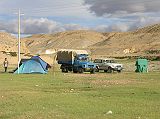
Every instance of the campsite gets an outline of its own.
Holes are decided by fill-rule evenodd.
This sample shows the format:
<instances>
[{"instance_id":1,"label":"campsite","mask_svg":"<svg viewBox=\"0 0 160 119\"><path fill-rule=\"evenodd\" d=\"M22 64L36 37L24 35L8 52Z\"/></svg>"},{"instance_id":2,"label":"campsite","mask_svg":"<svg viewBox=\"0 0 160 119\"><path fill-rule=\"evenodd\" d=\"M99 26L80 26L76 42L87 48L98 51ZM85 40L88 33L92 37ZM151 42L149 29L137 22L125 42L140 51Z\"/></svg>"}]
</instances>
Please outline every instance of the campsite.
<instances>
[{"instance_id":1,"label":"campsite","mask_svg":"<svg viewBox=\"0 0 160 119\"><path fill-rule=\"evenodd\" d=\"M0 119L160 119L160 6L160 0L0 0Z\"/></svg>"},{"instance_id":2,"label":"campsite","mask_svg":"<svg viewBox=\"0 0 160 119\"><path fill-rule=\"evenodd\" d=\"M61 73L58 65L54 70L50 69L48 74L24 74L0 73L0 118L5 119L11 118L12 119L54 119L76 119L80 118L85 119L98 119L96 118L103 119L140 119L157 119L160 115L159 111L160 109L160 88L159 90L160 84L159 79L160 73L157 71L146 73L136 73L132 71L125 71L121 73L113 73L113 74L101 72L94 74L87 73L83 74L65 73ZM15 66L9 68L11 71Z\"/></svg>"}]
</instances>

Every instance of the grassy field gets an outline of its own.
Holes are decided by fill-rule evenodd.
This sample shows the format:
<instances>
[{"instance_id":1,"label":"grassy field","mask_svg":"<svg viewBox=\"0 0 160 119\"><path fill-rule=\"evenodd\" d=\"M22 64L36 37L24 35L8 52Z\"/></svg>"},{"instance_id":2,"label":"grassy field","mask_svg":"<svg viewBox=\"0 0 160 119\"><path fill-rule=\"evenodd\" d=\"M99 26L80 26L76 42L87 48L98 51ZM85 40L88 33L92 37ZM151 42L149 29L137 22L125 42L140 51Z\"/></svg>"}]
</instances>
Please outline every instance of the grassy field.
<instances>
[{"instance_id":1,"label":"grassy field","mask_svg":"<svg viewBox=\"0 0 160 119\"><path fill-rule=\"evenodd\" d=\"M49 74L43 75L20 75L0 73L0 119L160 119L160 72L152 72L144 74L139 74L128 72L123 72L120 74L116 73L112 74L100 73L89 75L91 74L74 74L70 73L66 74L62 74L61 72L56 72L54 73L50 72Z\"/></svg>"}]
</instances>

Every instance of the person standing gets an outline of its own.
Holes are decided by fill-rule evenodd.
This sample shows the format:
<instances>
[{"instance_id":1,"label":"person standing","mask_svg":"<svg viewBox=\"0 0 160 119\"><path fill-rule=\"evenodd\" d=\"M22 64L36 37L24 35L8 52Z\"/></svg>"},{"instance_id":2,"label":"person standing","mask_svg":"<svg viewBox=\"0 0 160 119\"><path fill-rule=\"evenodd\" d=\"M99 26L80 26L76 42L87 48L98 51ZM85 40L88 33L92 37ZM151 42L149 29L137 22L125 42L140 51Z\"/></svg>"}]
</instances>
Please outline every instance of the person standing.
<instances>
[{"instance_id":1,"label":"person standing","mask_svg":"<svg viewBox=\"0 0 160 119\"><path fill-rule=\"evenodd\" d=\"M3 64L4 66L5 72L7 72L8 65L9 63L6 57Z\"/></svg>"}]
</instances>

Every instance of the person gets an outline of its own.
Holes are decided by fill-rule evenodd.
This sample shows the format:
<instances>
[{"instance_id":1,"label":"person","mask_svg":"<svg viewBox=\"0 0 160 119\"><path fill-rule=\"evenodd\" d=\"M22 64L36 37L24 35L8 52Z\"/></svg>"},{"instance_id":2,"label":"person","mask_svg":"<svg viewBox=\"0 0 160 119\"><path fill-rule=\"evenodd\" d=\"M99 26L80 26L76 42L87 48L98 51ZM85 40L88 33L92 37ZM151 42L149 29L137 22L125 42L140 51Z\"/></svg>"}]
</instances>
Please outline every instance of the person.
<instances>
[{"instance_id":1,"label":"person","mask_svg":"<svg viewBox=\"0 0 160 119\"><path fill-rule=\"evenodd\" d=\"M4 66L5 72L7 72L8 64L9 64L7 59L6 57L3 64Z\"/></svg>"}]
</instances>

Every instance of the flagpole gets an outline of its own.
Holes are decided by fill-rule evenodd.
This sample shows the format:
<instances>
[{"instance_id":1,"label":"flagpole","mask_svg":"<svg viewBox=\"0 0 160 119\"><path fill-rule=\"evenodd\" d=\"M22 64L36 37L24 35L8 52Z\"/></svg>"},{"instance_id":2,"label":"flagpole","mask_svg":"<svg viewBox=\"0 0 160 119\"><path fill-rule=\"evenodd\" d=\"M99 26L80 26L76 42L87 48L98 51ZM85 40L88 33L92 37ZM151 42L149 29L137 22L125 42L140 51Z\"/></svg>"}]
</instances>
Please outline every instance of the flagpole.
<instances>
[{"instance_id":1,"label":"flagpole","mask_svg":"<svg viewBox=\"0 0 160 119\"><path fill-rule=\"evenodd\" d=\"M19 8L18 15L18 75L19 73L19 67L21 58L20 54L21 50L20 48L21 46L21 41L20 43L21 39L21 20L20 15L21 17L21 12Z\"/></svg>"}]
</instances>

